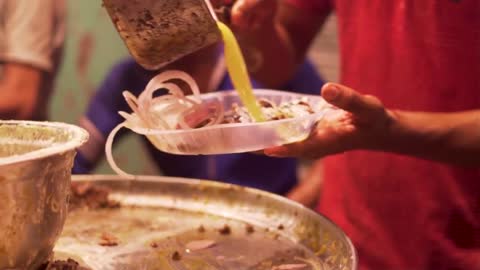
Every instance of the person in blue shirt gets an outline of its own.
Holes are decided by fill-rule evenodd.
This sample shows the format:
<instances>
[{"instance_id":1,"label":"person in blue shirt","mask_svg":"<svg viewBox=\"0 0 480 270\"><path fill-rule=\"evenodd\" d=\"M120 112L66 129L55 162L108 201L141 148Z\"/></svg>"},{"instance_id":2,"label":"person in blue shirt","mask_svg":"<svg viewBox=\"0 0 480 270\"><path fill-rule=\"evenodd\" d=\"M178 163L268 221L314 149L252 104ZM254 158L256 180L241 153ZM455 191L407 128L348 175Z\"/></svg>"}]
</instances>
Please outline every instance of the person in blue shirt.
<instances>
[{"instance_id":1,"label":"person in blue shirt","mask_svg":"<svg viewBox=\"0 0 480 270\"><path fill-rule=\"evenodd\" d=\"M151 158L162 172L167 176L215 180L259 189L282 195L288 195L298 184L297 174L298 160L294 159L277 159L261 155L249 153L206 156L186 156L176 155L160 152L143 136L143 142ZM80 148L74 164L73 174L85 174L91 172L104 154L105 139L115 126L123 121L118 111L132 112L122 96L122 91L128 90L138 97L152 77L159 73L145 70L132 59L128 58L121 61L113 67L89 103L87 111L80 121L80 125L90 132L90 140L84 147ZM202 92L232 90L233 86L224 66L223 56L219 47L211 47L185 57L165 68L181 70L190 74L197 82ZM301 93L318 95L318 91L324 83L310 62L305 62L292 80L279 89ZM253 88L263 88L259 83L252 81ZM124 135L127 130L123 129L119 134L116 141Z\"/></svg>"}]
</instances>

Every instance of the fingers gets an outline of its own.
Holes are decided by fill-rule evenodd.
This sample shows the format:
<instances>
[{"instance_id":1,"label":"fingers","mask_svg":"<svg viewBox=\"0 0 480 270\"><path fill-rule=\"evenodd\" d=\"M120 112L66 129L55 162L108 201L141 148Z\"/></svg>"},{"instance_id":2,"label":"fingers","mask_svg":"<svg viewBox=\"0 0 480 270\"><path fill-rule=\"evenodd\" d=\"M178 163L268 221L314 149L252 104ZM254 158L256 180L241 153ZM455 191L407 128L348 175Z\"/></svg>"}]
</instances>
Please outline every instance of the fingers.
<instances>
[{"instance_id":1,"label":"fingers","mask_svg":"<svg viewBox=\"0 0 480 270\"><path fill-rule=\"evenodd\" d=\"M331 83L327 83L322 89L322 96L326 101L339 108L350 112L358 118L368 118L372 117L381 113L385 110L383 105L378 98L368 95L363 95L357 92L352 89L342 85Z\"/></svg>"},{"instance_id":2,"label":"fingers","mask_svg":"<svg viewBox=\"0 0 480 270\"><path fill-rule=\"evenodd\" d=\"M264 151L263 150L259 150L257 151L249 152L250 154L257 155L264 155Z\"/></svg>"},{"instance_id":3,"label":"fingers","mask_svg":"<svg viewBox=\"0 0 480 270\"><path fill-rule=\"evenodd\" d=\"M327 128L320 128L308 138L304 141L287 145L265 149L264 153L269 156L278 157L293 157L309 159L316 159L324 157L324 156L333 154L340 153L353 148L355 143L353 134L356 132L356 127L348 121L342 121L335 126L331 126Z\"/></svg>"},{"instance_id":4,"label":"fingers","mask_svg":"<svg viewBox=\"0 0 480 270\"><path fill-rule=\"evenodd\" d=\"M262 23L273 23L273 18L276 12L277 0L240 0L235 3L232 9L231 17L232 23L236 29L241 30L250 30L253 28L259 27Z\"/></svg>"},{"instance_id":5,"label":"fingers","mask_svg":"<svg viewBox=\"0 0 480 270\"><path fill-rule=\"evenodd\" d=\"M336 115L321 122L319 127L315 129L312 135L303 142L267 149L264 151L266 155L278 157L297 157L311 159L321 158L325 156L344 152L349 150L369 147L369 145L375 145L377 138L386 131L384 123L388 123L387 111L378 98L367 95L362 95L350 88L337 84L329 83L324 86L322 90L322 95L325 100L335 106L343 110L344 113Z\"/></svg>"},{"instance_id":6,"label":"fingers","mask_svg":"<svg viewBox=\"0 0 480 270\"><path fill-rule=\"evenodd\" d=\"M267 149L264 150L264 154L268 156L275 157L304 157L305 153L305 149L306 147L304 142L300 142L302 143L297 143L288 145L280 146Z\"/></svg>"}]
</instances>

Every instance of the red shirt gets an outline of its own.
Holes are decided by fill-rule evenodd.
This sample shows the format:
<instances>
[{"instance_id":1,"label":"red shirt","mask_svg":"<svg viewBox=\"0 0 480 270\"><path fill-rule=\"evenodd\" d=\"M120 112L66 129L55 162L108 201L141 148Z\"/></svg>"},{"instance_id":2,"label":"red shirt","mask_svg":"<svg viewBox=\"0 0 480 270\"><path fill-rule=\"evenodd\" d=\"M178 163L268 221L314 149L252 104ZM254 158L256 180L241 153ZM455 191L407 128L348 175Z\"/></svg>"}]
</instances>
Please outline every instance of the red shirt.
<instances>
[{"instance_id":1,"label":"red shirt","mask_svg":"<svg viewBox=\"0 0 480 270\"><path fill-rule=\"evenodd\" d=\"M352 239L359 252L361 269L371 270L480 269L480 170L460 168L399 155L364 151L354 151L325 159L325 181L319 210L343 228ZM339 0L330 2L322 0L290 0L293 4L323 13L327 9L335 8L338 18L341 58L341 82L364 93L376 95L390 108L409 110L452 112L480 108L480 0Z\"/></svg>"}]
</instances>

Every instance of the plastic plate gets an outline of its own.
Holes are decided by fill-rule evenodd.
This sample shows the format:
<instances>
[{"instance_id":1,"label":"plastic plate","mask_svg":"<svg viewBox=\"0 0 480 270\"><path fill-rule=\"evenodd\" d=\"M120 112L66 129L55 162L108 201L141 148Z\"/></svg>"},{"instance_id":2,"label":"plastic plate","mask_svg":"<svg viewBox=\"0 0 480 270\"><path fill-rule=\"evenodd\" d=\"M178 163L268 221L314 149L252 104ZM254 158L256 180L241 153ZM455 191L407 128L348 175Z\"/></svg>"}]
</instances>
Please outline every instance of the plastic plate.
<instances>
[{"instance_id":1,"label":"plastic plate","mask_svg":"<svg viewBox=\"0 0 480 270\"><path fill-rule=\"evenodd\" d=\"M164 152L180 155L203 155L237 153L258 151L267 148L297 142L306 139L317 122L321 121L327 113L333 109L321 96L307 95L291 92L261 89L257 89L253 91L257 99L265 99L278 104L305 97L314 110L313 114L292 118L255 123L245 123L223 124L194 129L163 130L147 129L128 127L135 132L146 136L157 149ZM214 99L220 101L226 111L231 109L234 103L241 105L241 101L236 91L224 91L200 95L202 101L208 102Z\"/></svg>"}]
</instances>

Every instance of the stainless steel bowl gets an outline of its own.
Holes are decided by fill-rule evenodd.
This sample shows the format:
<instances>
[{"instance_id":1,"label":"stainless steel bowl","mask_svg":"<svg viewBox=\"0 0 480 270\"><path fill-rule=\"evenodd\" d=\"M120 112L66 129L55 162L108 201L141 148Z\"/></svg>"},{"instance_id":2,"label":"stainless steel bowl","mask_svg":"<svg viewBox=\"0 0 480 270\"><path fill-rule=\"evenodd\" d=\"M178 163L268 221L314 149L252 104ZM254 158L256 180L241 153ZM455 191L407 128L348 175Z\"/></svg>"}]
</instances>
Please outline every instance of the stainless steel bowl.
<instances>
[{"instance_id":1,"label":"stainless steel bowl","mask_svg":"<svg viewBox=\"0 0 480 270\"><path fill-rule=\"evenodd\" d=\"M214 12L208 1L202 0L144 0L140 1L124 0L103 0L104 5L122 39L135 60L146 69L156 70L182 57L214 43L222 40L220 33L216 24Z\"/></svg>"},{"instance_id":2,"label":"stainless steel bowl","mask_svg":"<svg viewBox=\"0 0 480 270\"><path fill-rule=\"evenodd\" d=\"M55 243L61 232L66 218L67 210L67 197L69 193L72 166L76 148L85 142L89 133L78 127L60 123L20 121L0 121L0 250L0 269L34 269L46 261L51 254Z\"/></svg>"}]
</instances>

